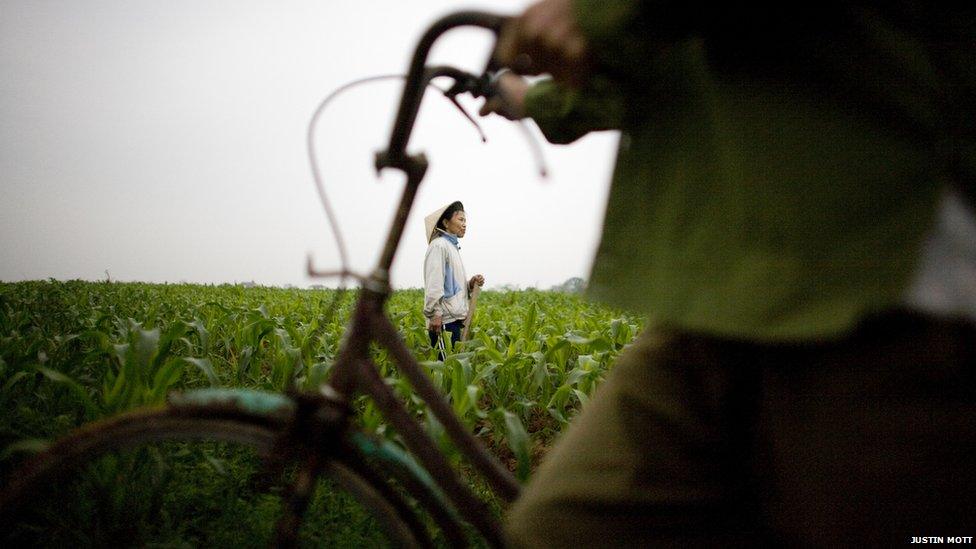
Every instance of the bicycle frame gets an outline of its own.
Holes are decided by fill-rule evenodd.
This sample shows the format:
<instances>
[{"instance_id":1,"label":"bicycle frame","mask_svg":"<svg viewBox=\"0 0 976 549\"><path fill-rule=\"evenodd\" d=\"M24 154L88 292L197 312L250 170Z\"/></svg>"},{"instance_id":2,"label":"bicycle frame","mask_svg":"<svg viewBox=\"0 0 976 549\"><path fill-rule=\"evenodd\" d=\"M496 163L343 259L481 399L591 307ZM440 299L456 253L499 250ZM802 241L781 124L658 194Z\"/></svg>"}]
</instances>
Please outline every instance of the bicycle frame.
<instances>
[{"instance_id":1,"label":"bicycle frame","mask_svg":"<svg viewBox=\"0 0 976 549\"><path fill-rule=\"evenodd\" d=\"M406 445L428 471L462 516L493 544L502 545L501 526L494 520L485 503L473 494L437 448L434 442L410 415L381 377L369 357L369 344L374 341L388 350L397 366L442 425L452 441L485 478L496 494L509 503L519 494L519 485L512 475L469 433L413 357L382 308L391 293L389 272L418 188L429 164L423 154L411 156L405 152L427 83L433 77L452 74L449 67L428 68L424 65L432 44L448 30L461 26L477 26L498 33L504 21L502 17L480 12L459 12L440 19L426 31L415 50L387 150L376 153L376 171L388 168L400 170L407 176L405 187L377 267L365 281L359 295L351 326L342 345L328 385L347 401L356 391L369 395L403 439ZM486 71L493 67L489 60Z\"/></svg>"}]
</instances>

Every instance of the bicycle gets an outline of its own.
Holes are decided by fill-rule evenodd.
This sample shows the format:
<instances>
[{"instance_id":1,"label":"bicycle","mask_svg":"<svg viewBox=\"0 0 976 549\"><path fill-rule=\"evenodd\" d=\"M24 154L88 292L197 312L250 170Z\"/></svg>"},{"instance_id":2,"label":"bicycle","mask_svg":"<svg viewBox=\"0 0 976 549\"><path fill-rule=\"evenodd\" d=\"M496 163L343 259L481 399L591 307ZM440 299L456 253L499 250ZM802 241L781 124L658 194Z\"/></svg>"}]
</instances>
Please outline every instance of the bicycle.
<instances>
[{"instance_id":1,"label":"bicycle","mask_svg":"<svg viewBox=\"0 0 976 549\"><path fill-rule=\"evenodd\" d=\"M331 476L377 517L393 541L402 546L432 546L430 534L400 490L390 485L381 467L428 512L451 546L468 544L462 523L470 524L491 546L504 545L500 526L484 502L474 494L380 376L370 357L369 345L374 342L385 348L453 442L501 499L511 503L519 494L519 483L466 429L402 342L383 305L392 292L388 274L413 201L428 166L424 155L408 155L405 150L427 85L435 78L448 77L455 83L445 94L450 100L463 93L485 98L494 93L492 76L496 68L490 59L483 74L476 75L448 66L426 67L427 53L440 35L458 26L477 26L498 35L505 18L483 12L460 12L441 18L428 28L415 49L387 150L376 153L376 170L397 169L408 177L376 270L367 277L346 270L328 273L315 271L309 258L309 274L358 279L361 287L353 316L330 377L317 393L264 393L250 390L206 389L171 395L163 408L134 411L80 427L33 458L0 493L0 523L22 519L33 499L72 475L78 467L104 455L158 441L198 439L233 443L251 447L267 459L268 471L282 471L290 462L298 467L296 478L284 495L283 511L274 529L276 545L295 546L301 520L320 474ZM358 392L370 396L402 439L410 454L393 444L362 433L353 426L351 400ZM334 230L338 233L327 200L321 195ZM340 240L340 255L346 260Z\"/></svg>"}]
</instances>

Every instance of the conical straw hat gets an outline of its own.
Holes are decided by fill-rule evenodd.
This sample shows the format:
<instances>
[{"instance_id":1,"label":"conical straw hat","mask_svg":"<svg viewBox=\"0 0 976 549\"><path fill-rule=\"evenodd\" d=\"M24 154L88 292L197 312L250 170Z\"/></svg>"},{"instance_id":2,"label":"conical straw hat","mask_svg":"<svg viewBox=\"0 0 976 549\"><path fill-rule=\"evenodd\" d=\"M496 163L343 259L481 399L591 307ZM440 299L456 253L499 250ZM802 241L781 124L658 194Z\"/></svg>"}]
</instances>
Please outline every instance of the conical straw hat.
<instances>
[{"instance_id":1,"label":"conical straw hat","mask_svg":"<svg viewBox=\"0 0 976 549\"><path fill-rule=\"evenodd\" d=\"M451 203L439 208L425 217L426 236L428 244L431 242L436 234L435 228L438 221L445 211L447 210Z\"/></svg>"}]
</instances>

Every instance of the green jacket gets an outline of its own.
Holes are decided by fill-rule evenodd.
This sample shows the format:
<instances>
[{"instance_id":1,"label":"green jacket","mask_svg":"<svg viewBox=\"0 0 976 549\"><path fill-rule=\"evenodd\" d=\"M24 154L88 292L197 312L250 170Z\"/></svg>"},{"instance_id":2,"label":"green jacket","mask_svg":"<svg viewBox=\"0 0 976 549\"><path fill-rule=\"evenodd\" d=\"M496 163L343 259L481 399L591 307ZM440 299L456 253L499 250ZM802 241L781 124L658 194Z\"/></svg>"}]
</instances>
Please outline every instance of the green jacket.
<instances>
[{"instance_id":1,"label":"green jacket","mask_svg":"<svg viewBox=\"0 0 976 549\"><path fill-rule=\"evenodd\" d=\"M976 34L972 14L953 14L944 9L899 6L899 10L823 3L803 9L716 7L704 18L690 14L702 7L670 7L667 2L576 0L576 13L600 68L582 89L572 90L546 80L530 88L525 108L551 142L567 143L594 129L622 130L603 234L589 284L589 294L614 305L649 313L652 321L687 330L765 341L825 339L842 333L867 314L897 306L916 266L921 242L933 222L938 194L945 185L969 181L976 168L972 129Z\"/></svg>"}]
</instances>

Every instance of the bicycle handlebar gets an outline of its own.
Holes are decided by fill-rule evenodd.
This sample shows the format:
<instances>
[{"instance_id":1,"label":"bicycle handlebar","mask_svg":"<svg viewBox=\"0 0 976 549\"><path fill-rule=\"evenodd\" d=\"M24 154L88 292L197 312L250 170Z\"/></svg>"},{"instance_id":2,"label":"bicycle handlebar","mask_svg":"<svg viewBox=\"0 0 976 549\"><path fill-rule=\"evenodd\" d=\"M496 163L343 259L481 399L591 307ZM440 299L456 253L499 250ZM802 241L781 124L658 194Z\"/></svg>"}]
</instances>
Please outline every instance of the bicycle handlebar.
<instances>
[{"instance_id":1,"label":"bicycle handlebar","mask_svg":"<svg viewBox=\"0 0 976 549\"><path fill-rule=\"evenodd\" d=\"M488 99L499 94L496 86L497 68L494 61L494 47L480 76L449 66L426 66L426 59L434 42L447 31L462 26L473 26L492 31L497 38L508 17L478 11L464 11L448 15L434 22L424 33L415 49L408 72L387 149L376 153L374 164L377 172L387 168L397 169L407 174L407 182L376 269L368 276L359 275L350 271L347 264L344 244L320 179L313 144L315 124L319 115L331 98L341 91L359 83L397 76L389 75L358 80L340 88L331 94L319 105L309 125L307 143L314 180L326 213L335 235L342 265L340 270L332 272L320 272L314 269L309 255L307 269L310 276L337 276L358 278L365 288L381 294L389 293L389 271L419 184L426 172L427 162L423 155L407 156L406 148L415 124L423 94L434 78L450 77L455 83L443 93L477 129L483 141L487 140L479 125L457 100L457 96L464 93ZM524 124L520 126L536 159L540 176L545 178L546 170L540 147Z\"/></svg>"},{"instance_id":2,"label":"bicycle handlebar","mask_svg":"<svg viewBox=\"0 0 976 549\"><path fill-rule=\"evenodd\" d=\"M368 288L385 295L389 292L389 271L418 187L427 169L427 160L421 155L411 157L406 154L406 147L416 119L422 97L430 76L440 71L444 76L460 76L462 85L470 81L463 71L444 67L428 69L425 65L428 54L434 42L447 31L460 26L475 26L490 30L497 36L507 19L502 16L481 12L466 11L447 15L431 25L421 38L412 58L388 148L376 154L375 166L378 172L385 168L399 169L407 175L407 183L377 267L366 283ZM486 64L485 74L491 73L494 69L494 50ZM474 77L474 83L481 81L481 77Z\"/></svg>"},{"instance_id":3,"label":"bicycle handlebar","mask_svg":"<svg viewBox=\"0 0 976 549\"><path fill-rule=\"evenodd\" d=\"M480 27L491 31L498 35L507 18L503 16L483 12L465 11L448 15L440 19L430 26L417 45L411 62L399 108L392 131L388 148L376 155L376 169L380 170L387 167L397 167L403 169L406 163L406 147L412 132L426 84L432 78L439 76L452 76L455 80L455 88L461 83L462 87L455 93L454 87L450 91L455 94L467 91L483 96L490 91L490 83L485 76L478 77L462 71L448 67L436 67L428 70L425 66L427 57L434 42L447 31L460 26L471 26ZM493 52L486 64L485 75L495 69Z\"/></svg>"}]
</instances>

